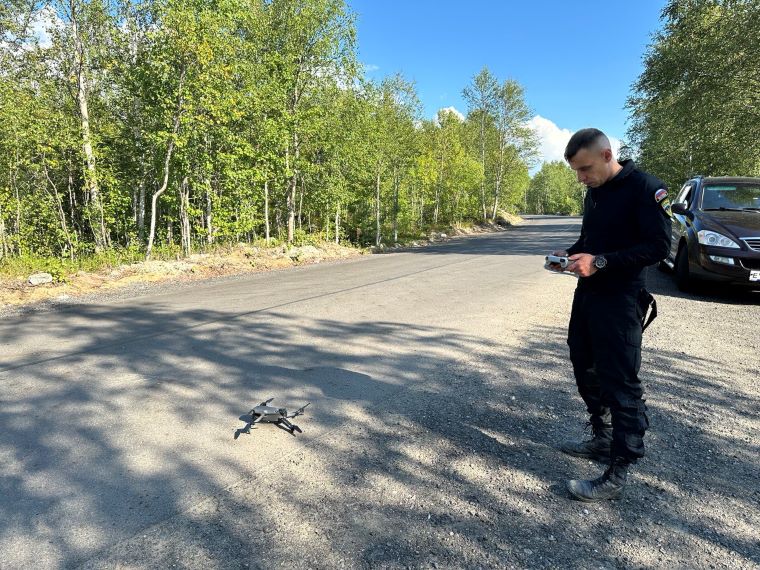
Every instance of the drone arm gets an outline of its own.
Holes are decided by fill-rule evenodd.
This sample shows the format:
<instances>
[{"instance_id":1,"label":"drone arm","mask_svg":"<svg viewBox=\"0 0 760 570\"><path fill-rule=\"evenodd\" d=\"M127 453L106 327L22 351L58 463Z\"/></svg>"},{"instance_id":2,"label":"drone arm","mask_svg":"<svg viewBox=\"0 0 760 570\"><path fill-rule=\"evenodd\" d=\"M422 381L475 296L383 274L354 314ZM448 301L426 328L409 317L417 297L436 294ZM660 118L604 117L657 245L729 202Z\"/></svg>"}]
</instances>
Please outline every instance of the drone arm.
<instances>
[{"instance_id":1,"label":"drone arm","mask_svg":"<svg viewBox=\"0 0 760 570\"><path fill-rule=\"evenodd\" d=\"M307 404L303 406L291 414L286 417L290 418L294 418L304 413L306 407L310 405L310 403L307 403Z\"/></svg>"}]
</instances>

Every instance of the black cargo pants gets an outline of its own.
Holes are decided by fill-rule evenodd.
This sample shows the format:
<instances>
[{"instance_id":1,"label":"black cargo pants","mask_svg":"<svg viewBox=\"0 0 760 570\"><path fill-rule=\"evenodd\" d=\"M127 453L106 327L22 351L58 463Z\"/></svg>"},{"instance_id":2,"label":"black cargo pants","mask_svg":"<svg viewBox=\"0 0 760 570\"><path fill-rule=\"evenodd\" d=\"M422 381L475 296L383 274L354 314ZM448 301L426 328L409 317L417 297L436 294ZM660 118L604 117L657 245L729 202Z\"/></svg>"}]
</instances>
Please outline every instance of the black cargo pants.
<instances>
[{"instance_id":1,"label":"black cargo pants","mask_svg":"<svg viewBox=\"0 0 760 570\"><path fill-rule=\"evenodd\" d=\"M627 291L600 292L576 289L568 332L570 356L579 392L587 407L593 426L598 429L612 427L612 455L633 463L644 454L643 436L649 425L643 395L643 388L638 377L641 361L642 334L647 310L653 299L645 289L637 287Z\"/></svg>"}]
</instances>

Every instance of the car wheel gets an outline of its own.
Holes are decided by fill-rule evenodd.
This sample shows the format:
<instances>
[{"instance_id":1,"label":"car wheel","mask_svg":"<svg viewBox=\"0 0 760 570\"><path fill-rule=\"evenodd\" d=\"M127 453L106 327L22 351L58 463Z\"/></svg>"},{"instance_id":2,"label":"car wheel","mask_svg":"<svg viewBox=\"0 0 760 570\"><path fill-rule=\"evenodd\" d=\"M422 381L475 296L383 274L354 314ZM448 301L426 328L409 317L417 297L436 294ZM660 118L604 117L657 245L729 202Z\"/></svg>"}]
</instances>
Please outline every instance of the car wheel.
<instances>
[{"instance_id":1,"label":"car wheel","mask_svg":"<svg viewBox=\"0 0 760 570\"><path fill-rule=\"evenodd\" d=\"M688 247L684 244L679 249L675 262L675 269L674 274L676 284L680 291L688 292L693 290L694 281L690 275L688 253Z\"/></svg>"}]
</instances>

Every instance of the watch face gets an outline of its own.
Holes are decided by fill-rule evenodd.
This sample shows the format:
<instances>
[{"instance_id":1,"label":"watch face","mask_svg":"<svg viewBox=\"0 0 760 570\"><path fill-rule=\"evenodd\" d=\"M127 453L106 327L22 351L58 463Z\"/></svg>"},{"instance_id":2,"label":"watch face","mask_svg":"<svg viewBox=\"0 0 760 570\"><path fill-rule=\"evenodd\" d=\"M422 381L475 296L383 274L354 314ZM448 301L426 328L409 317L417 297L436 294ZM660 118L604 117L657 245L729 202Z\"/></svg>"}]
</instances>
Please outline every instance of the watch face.
<instances>
[{"instance_id":1,"label":"watch face","mask_svg":"<svg viewBox=\"0 0 760 570\"><path fill-rule=\"evenodd\" d=\"M605 267L607 263L607 261L605 257L601 256L596 256L594 260L594 264L596 268L601 269Z\"/></svg>"}]
</instances>

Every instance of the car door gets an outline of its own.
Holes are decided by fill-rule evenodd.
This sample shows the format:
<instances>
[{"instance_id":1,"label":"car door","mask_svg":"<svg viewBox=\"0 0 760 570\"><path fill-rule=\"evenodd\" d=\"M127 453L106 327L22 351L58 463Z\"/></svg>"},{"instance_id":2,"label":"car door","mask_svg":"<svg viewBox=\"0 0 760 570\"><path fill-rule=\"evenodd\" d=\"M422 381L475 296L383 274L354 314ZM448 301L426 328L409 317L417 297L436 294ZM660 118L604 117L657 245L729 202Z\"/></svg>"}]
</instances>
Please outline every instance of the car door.
<instances>
[{"instance_id":1,"label":"car door","mask_svg":"<svg viewBox=\"0 0 760 570\"><path fill-rule=\"evenodd\" d=\"M687 235L688 227L690 220L685 216L673 213L671 224L671 248L669 258L674 261L678 252L678 248L680 243L681 237ZM693 191L696 184L694 181L688 181L682 188L676 198L675 203L683 204L688 208L690 205L694 195Z\"/></svg>"}]
</instances>

